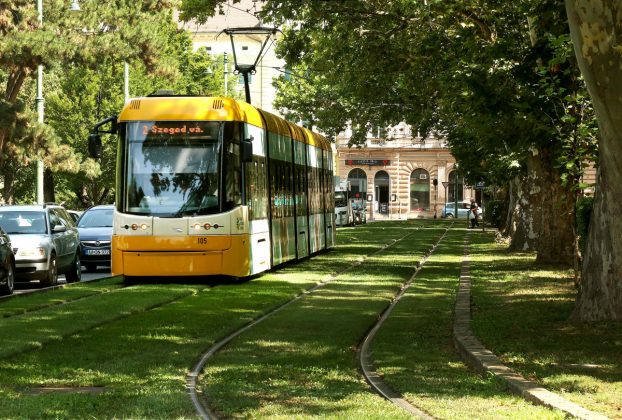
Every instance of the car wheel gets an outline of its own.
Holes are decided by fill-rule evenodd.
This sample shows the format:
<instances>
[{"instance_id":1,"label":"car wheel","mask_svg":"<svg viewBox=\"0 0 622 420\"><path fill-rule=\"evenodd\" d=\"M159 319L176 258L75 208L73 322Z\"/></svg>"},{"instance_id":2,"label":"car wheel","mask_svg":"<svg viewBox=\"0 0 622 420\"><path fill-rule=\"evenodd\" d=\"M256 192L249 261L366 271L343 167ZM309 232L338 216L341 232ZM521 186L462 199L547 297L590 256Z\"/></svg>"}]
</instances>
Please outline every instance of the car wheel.
<instances>
[{"instance_id":1,"label":"car wheel","mask_svg":"<svg viewBox=\"0 0 622 420\"><path fill-rule=\"evenodd\" d=\"M81 265L79 256L79 252L76 252L75 258L70 270L66 275L66 279L68 283L80 282L81 278Z\"/></svg>"},{"instance_id":2,"label":"car wheel","mask_svg":"<svg viewBox=\"0 0 622 420\"><path fill-rule=\"evenodd\" d=\"M92 263L86 263L84 264L87 271L91 272L96 271L97 267L97 265Z\"/></svg>"},{"instance_id":3,"label":"car wheel","mask_svg":"<svg viewBox=\"0 0 622 420\"><path fill-rule=\"evenodd\" d=\"M448 218L452 218L454 217L453 214L449 213L444 217Z\"/></svg>"},{"instance_id":4,"label":"car wheel","mask_svg":"<svg viewBox=\"0 0 622 420\"><path fill-rule=\"evenodd\" d=\"M9 295L13 293L14 288L15 274L15 270L13 262L10 260L8 261L7 270L6 282L4 286L0 286L0 295Z\"/></svg>"},{"instance_id":5,"label":"car wheel","mask_svg":"<svg viewBox=\"0 0 622 420\"><path fill-rule=\"evenodd\" d=\"M47 274L45 278L40 282L44 286L52 286L57 284L58 278L56 255L53 252L50 257L49 265Z\"/></svg>"}]
</instances>

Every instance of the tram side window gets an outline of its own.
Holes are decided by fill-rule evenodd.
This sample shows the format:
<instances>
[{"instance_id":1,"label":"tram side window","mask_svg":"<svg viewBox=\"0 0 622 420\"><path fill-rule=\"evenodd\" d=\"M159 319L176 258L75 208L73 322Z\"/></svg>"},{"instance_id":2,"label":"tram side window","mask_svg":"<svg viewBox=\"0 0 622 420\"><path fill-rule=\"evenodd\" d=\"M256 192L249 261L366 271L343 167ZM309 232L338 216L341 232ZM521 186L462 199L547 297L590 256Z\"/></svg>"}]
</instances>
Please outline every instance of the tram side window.
<instances>
[{"instance_id":1,"label":"tram side window","mask_svg":"<svg viewBox=\"0 0 622 420\"><path fill-rule=\"evenodd\" d=\"M307 195L305 181L305 167L301 165L296 165L295 169L296 173L296 192L297 216L307 216L307 208L308 204L307 199Z\"/></svg>"},{"instance_id":2,"label":"tram side window","mask_svg":"<svg viewBox=\"0 0 622 420\"><path fill-rule=\"evenodd\" d=\"M247 204L249 207L249 218L252 220L265 219L267 216L267 205L268 203L266 179L266 165L264 157L254 156L252 162L247 163L246 168L246 194Z\"/></svg>"},{"instance_id":3,"label":"tram side window","mask_svg":"<svg viewBox=\"0 0 622 420\"><path fill-rule=\"evenodd\" d=\"M240 149L240 128L239 124L233 123L227 123L224 130L225 148L224 164L225 168L225 196L224 211L229 210L242 204L241 201L242 196L241 192Z\"/></svg>"},{"instance_id":4,"label":"tram side window","mask_svg":"<svg viewBox=\"0 0 622 420\"><path fill-rule=\"evenodd\" d=\"M319 195L320 191L319 189L318 168L310 167L308 172L309 176L310 211L310 214L316 214L320 212L320 199Z\"/></svg>"},{"instance_id":5,"label":"tram side window","mask_svg":"<svg viewBox=\"0 0 622 420\"><path fill-rule=\"evenodd\" d=\"M270 160L270 174L271 182L270 180L271 192L271 213L273 219L282 217L282 178L281 173L282 171L281 166L279 161L275 160Z\"/></svg>"}]
</instances>

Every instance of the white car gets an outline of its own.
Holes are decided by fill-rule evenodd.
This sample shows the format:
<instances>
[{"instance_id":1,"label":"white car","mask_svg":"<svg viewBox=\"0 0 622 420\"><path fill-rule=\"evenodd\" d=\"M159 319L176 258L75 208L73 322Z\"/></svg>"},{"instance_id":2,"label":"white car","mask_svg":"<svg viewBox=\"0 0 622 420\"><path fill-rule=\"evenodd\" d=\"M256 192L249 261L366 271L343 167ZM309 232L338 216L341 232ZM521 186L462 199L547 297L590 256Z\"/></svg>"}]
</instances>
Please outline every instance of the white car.
<instances>
[{"instance_id":1,"label":"white car","mask_svg":"<svg viewBox=\"0 0 622 420\"><path fill-rule=\"evenodd\" d=\"M22 281L39 280L43 286L51 286L57 283L59 273L66 275L67 282L76 282L81 280L81 269L78 231L71 217L63 207L56 205L0 206L0 225L10 238L15 258L15 281Z\"/></svg>"}]
</instances>

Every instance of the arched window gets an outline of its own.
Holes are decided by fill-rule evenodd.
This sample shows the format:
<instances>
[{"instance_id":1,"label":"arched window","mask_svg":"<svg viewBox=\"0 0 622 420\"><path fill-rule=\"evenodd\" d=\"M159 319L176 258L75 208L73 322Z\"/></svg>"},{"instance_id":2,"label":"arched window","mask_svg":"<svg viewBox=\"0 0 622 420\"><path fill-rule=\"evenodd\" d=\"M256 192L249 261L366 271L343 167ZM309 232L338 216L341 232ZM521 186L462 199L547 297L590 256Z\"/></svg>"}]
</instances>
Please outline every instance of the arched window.
<instances>
[{"instance_id":1,"label":"arched window","mask_svg":"<svg viewBox=\"0 0 622 420\"><path fill-rule=\"evenodd\" d=\"M349 172L348 176L348 180L350 183L352 196L354 197L361 198L365 199L367 191L367 175L362 169L356 168ZM357 193L360 194L359 197L356 196Z\"/></svg>"},{"instance_id":2,"label":"arched window","mask_svg":"<svg viewBox=\"0 0 622 420\"><path fill-rule=\"evenodd\" d=\"M430 210L430 181L428 172L423 169L416 169L411 173L410 180L410 207L411 211L418 210Z\"/></svg>"},{"instance_id":3,"label":"arched window","mask_svg":"<svg viewBox=\"0 0 622 420\"><path fill-rule=\"evenodd\" d=\"M448 180L447 197L446 202L455 202L456 200L455 193L457 185L457 201L462 202L464 195L463 196L464 188L464 177L458 176L456 181L456 171L449 172Z\"/></svg>"}]
</instances>

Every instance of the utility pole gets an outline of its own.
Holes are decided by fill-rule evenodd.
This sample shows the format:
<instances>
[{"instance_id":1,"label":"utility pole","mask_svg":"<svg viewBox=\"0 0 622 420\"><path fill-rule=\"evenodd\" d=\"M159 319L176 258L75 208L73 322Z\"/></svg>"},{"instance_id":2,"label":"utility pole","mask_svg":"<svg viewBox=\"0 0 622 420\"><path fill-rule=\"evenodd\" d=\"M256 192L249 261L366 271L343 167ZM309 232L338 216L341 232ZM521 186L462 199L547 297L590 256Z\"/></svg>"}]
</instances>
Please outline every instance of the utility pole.
<instances>
[{"instance_id":1,"label":"utility pole","mask_svg":"<svg viewBox=\"0 0 622 420\"><path fill-rule=\"evenodd\" d=\"M38 116L38 124L44 124L44 108L43 85L43 65L39 64L37 68L36 99L36 104ZM37 165L37 181L36 185L37 191L36 196L37 204L41 205L44 201L44 164L42 160L38 158ZM37 7L38 21L41 27L42 26L43 20L43 7L42 0L37 0Z\"/></svg>"}]
</instances>

